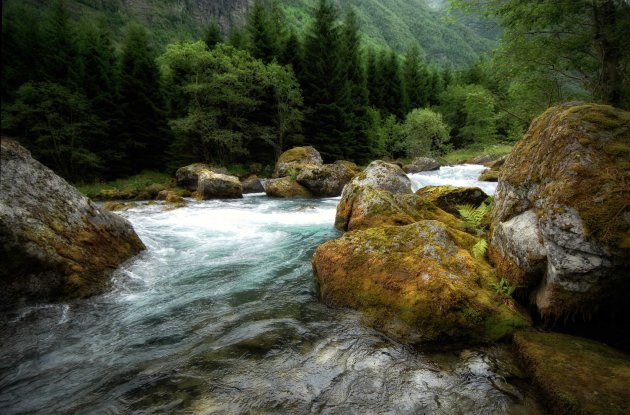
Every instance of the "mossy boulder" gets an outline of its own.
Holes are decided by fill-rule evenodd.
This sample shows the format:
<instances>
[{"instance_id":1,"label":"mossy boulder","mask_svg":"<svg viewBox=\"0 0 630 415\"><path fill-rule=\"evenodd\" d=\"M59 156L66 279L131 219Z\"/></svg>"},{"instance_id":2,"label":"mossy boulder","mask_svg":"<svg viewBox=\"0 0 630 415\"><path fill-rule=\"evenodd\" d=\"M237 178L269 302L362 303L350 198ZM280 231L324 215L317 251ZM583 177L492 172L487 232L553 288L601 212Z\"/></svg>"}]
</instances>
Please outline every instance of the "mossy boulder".
<instances>
[{"instance_id":1,"label":"mossy boulder","mask_svg":"<svg viewBox=\"0 0 630 415\"><path fill-rule=\"evenodd\" d=\"M456 217L444 211L432 203L414 194L393 194L389 191L376 189L369 187L360 187L353 192L353 197L343 205L343 213L348 212L348 216L339 214L340 210L338 206L335 225L339 230L347 231L386 226L398 226L407 225L422 220L438 220L458 229L464 229L463 223Z\"/></svg>"},{"instance_id":2,"label":"mossy boulder","mask_svg":"<svg viewBox=\"0 0 630 415\"><path fill-rule=\"evenodd\" d=\"M501 168L492 168L483 171L478 178L478 181L493 182L498 182L499 176L501 172Z\"/></svg>"},{"instance_id":3,"label":"mossy boulder","mask_svg":"<svg viewBox=\"0 0 630 415\"><path fill-rule=\"evenodd\" d=\"M314 147L308 146L302 147L295 147L282 153L279 157L276 163L273 175L273 178L279 178L291 175L296 176L306 167L311 166L317 166L323 164L322 158L320 154Z\"/></svg>"},{"instance_id":4,"label":"mossy boulder","mask_svg":"<svg viewBox=\"0 0 630 415\"><path fill-rule=\"evenodd\" d=\"M471 249L478 239L435 220L423 220L406 226L389 226L349 232L337 240L329 241L318 247L312 259L313 268L319 282L322 301L333 307L348 307L361 311L372 325L398 340L409 343L458 340L476 342L493 341L509 334L516 328L528 325L527 321L520 313L493 294L489 288L494 279L494 272L488 264L472 255Z\"/></svg>"},{"instance_id":5,"label":"mossy boulder","mask_svg":"<svg viewBox=\"0 0 630 415\"><path fill-rule=\"evenodd\" d=\"M300 184L308 189L314 196L321 197L334 197L340 195L345 185L356 175L360 172L360 168L353 163L346 161L338 161L332 164L326 164L303 168L297 176L296 181Z\"/></svg>"},{"instance_id":6,"label":"mossy boulder","mask_svg":"<svg viewBox=\"0 0 630 415\"><path fill-rule=\"evenodd\" d=\"M264 188L261 181L259 177L255 175L251 175L243 180L242 183L243 194L256 193L260 193L264 192Z\"/></svg>"},{"instance_id":7,"label":"mossy boulder","mask_svg":"<svg viewBox=\"0 0 630 415\"><path fill-rule=\"evenodd\" d=\"M500 272L507 277L517 276L521 281L514 281L534 288L531 294L541 314L559 317L581 313L590 314L599 308L607 308L617 312L628 312L626 294L630 288L630 176L630 113L604 105L571 103L551 108L537 118L506 160L498 183L492 220L493 230L491 254ZM505 228L514 227L514 221L521 222L526 220L533 229L526 237ZM537 246L534 256L528 247Z\"/></svg>"},{"instance_id":8,"label":"mossy boulder","mask_svg":"<svg viewBox=\"0 0 630 415\"><path fill-rule=\"evenodd\" d=\"M129 203L114 201L107 201L102 205L103 209L110 211L125 211L133 208L138 206L138 204L134 202L127 202Z\"/></svg>"},{"instance_id":9,"label":"mossy boulder","mask_svg":"<svg viewBox=\"0 0 630 415\"><path fill-rule=\"evenodd\" d=\"M29 152L13 141L2 137L1 144L0 206L0 255L3 259L0 271L0 305L11 306L24 300L49 300L85 297L101 292L109 286L109 274L123 262L144 249L144 245L138 237L129 222L119 216L97 206L51 170L32 158Z\"/></svg>"},{"instance_id":10,"label":"mossy boulder","mask_svg":"<svg viewBox=\"0 0 630 415\"><path fill-rule=\"evenodd\" d=\"M411 182L400 166L382 161L378 160L370 163L366 169L354 177L343 189L340 202L337 207L335 225L338 229L345 230L350 230L349 225L353 215L363 215L365 212L358 212L353 210L355 205L359 205L363 201L370 203L367 199L370 196L364 194L364 190L368 189L385 191L394 194L412 194Z\"/></svg>"},{"instance_id":11,"label":"mossy boulder","mask_svg":"<svg viewBox=\"0 0 630 415\"><path fill-rule=\"evenodd\" d=\"M418 173L426 171L430 171L439 170L441 166L439 162L431 158L425 157L415 157L411 162L411 163L403 166L403 170L407 173Z\"/></svg>"},{"instance_id":12,"label":"mossy boulder","mask_svg":"<svg viewBox=\"0 0 630 415\"><path fill-rule=\"evenodd\" d=\"M282 178L266 180L263 185L266 193L269 197L288 198L307 198L313 196L309 190L289 177L284 177Z\"/></svg>"},{"instance_id":13,"label":"mossy boulder","mask_svg":"<svg viewBox=\"0 0 630 415\"><path fill-rule=\"evenodd\" d=\"M193 163L193 164L182 167L177 170L175 176L177 186L181 187L190 191L196 191L198 186L198 182L199 174L203 171L211 170L211 168L208 164L202 163Z\"/></svg>"},{"instance_id":14,"label":"mossy boulder","mask_svg":"<svg viewBox=\"0 0 630 415\"><path fill-rule=\"evenodd\" d=\"M444 186L425 186L414 193L425 200L434 204L445 211L455 215L458 214L458 205L467 205L478 206L488 199L488 195L477 187L457 187L446 185Z\"/></svg>"},{"instance_id":15,"label":"mossy boulder","mask_svg":"<svg viewBox=\"0 0 630 415\"><path fill-rule=\"evenodd\" d=\"M199 199L203 200L223 198L242 198L242 186L238 177L216 173L209 170L204 170L198 173L197 194Z\"/></svg>"},{"instance_id":16,"label":"mossy boulder","mask_svg":"<svg viewBox=\"0 0 630 415\"><path fill-rule=\"evenodd\" d=\"M630 398L630 357L601 343L565 334L526 331L514 334L514 342L518 353L523 361L524 366L530 374L534 383L541 393L545 403L553 414L579 415L592 414L620 415L628 413Z\"/></svg>"}]
</instances>

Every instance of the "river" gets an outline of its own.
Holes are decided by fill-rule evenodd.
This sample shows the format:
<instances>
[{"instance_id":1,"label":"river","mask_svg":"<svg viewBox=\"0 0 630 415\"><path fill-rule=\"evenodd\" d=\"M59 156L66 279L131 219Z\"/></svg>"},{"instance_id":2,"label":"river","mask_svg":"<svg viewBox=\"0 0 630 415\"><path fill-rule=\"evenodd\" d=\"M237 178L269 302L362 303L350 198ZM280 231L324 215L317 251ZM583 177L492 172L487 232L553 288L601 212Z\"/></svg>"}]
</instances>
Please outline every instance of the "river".
<instances>
[{"instance_id":1,"label":"river","mask_svg":"<svg viewBox=\"0 0 630 415\"><path fill-rule=\"evenodd\" d=\"M132 224L149 249L116 270L111 291L87 300L25 307L2 317L0 329L0 413L152 414L157 413L209 414L268 413L291 414L537 414L541 411L506 345L453 350L423 351L399 344L362 324L356 311L330 309L318 301L318 289L309 261L318 244L341 235L333 226L337 199L277 200L258 194L235 200L190 202L187 207L165 212L163 206L146 204L122 213ZM433 183L474 184L481 167L464 166L411 176L415 187ZM485 189L493 193L492 184Z\"/></svg>"}]
</instances>

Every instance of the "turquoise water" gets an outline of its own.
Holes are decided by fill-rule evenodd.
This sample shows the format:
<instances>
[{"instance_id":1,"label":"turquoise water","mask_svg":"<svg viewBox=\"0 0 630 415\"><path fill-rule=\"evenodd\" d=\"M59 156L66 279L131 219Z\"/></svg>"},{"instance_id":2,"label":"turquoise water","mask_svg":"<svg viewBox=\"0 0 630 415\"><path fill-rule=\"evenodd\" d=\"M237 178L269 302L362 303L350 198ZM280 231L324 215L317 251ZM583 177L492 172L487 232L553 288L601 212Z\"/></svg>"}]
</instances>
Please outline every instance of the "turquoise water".
<instances>
[{"instance_id":1,"label":"turquoise water","mask_svg":"<svg viewBox=\"0 0 630 415\"><path fill-rule=\"evenodd\" d=\"M332 226L338 199L286 201L253 194L241 200L192 202L187 207L165 212L162 206L144 205L121 214L130 220L149 249L124 265L114 275L113 288L108 293L83 301L25 307L2 318L0 329L0 413L64 413L149 414L156 413L233 414L243 413L418 414L535 414L540 412L509 352L502 346L427 353L403 346L362 325L358 314L350 310L332 310L320 303L310 261L314 249L323 242L340 235Z\"/></svg>"}]
</instances>

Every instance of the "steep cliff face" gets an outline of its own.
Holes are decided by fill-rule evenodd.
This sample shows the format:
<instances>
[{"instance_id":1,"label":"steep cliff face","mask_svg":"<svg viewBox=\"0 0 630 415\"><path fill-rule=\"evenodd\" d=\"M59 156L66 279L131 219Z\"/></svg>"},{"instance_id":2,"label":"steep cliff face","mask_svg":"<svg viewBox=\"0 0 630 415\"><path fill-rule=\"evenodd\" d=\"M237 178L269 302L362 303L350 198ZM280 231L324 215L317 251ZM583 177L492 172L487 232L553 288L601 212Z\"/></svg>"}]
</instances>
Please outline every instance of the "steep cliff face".
<instances>
[{"instance_id":1,"label":"steep cliff face","mask_svg":"<svg viewBox=\"0 0 630 415\"><path fill-rule=\"evenodd\" d=\"M221 30L224 34L228 33L231 27L235 25L240 26L244 24L244 20L252 0L184 0L191 15L198 24L203 25L207 24L210 18L215 18Z\"/></svg>"}]
</instances>

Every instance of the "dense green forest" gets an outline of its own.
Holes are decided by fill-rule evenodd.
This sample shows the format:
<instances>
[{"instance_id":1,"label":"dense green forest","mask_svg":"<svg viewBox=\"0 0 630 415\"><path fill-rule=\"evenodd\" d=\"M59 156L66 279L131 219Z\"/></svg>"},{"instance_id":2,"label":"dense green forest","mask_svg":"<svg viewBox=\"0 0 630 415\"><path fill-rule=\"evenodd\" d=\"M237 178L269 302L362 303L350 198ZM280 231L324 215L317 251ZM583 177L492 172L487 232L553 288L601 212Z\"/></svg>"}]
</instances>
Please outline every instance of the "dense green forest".
<instances>
[{"instance_id":1,"label":"dense green forest","mask_svg":"<svg viewBox=\"0 0 630 415\"><path fill-rule=\"evenodd\" d=\"M73 182L108 179L129 175L145 169L169 170L196 160L219 165L273 162L280 152L296 144L313 144L327 160L348 159L362 164L371 159L439 155L452 149L517 140L532 118L551 104L571 99L594 100L628 108L628 46L624 39L630 20L628 3L615 1L541 2L538 7L526 7L515 1L485 2L486 12L500 22L505 31L497 52L459 70L428 64L425 53L435 45L408 43L403 54L365 40L360 31L365 9L349 7L343 11L329 0L319 0L313 17L298 31L278 0L255 0L242 25L224 37L217 22L211 20L197 40L179 40L162 47L152 41L151 28L135 23L126 25L119 42L105 20L97 15L77 20L62 0L43 10L15 3L3 8L2 41L2 134L17 137L36 157ZM477 6L472 0L457 2L463 9ZM604 4L598 15L587 6ZM589 18L593 29L582 30Z\"/></svg>"}]
</instances>

